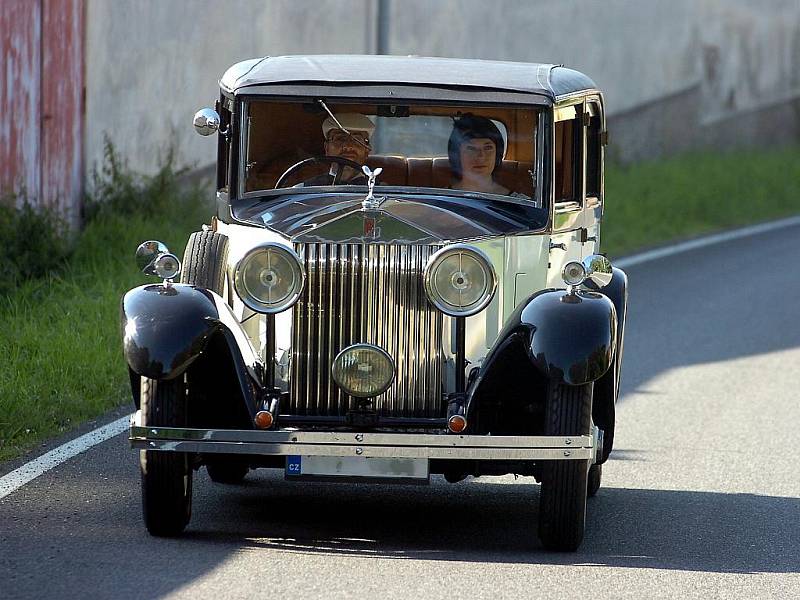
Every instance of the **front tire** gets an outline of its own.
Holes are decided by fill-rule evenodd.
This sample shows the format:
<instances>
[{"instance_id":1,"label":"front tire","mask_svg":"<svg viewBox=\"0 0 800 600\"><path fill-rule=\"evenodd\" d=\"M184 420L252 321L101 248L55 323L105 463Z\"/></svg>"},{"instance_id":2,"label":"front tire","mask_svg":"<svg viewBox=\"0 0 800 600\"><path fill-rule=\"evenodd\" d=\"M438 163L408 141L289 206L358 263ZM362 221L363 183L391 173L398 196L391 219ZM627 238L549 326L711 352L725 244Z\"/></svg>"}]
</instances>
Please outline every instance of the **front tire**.
<instances>
[{"instance_id":1,"label":"front tire","mask_svg":"<svg viewBox=\"0 0 800 600\"><path fill-rule=\"evenodd\" d=\"M207 289L222 296L225 288L226 271L229 245L227 237L219 233L209 230L191 233L184 254L182 266L181 282Z\"/></svg>"},{"instance_id":2,"label":"front tire","mask_svg":"<svg viewBox=\"0 0 800 600\"><path fill-rule=\"evenodd\" d=\"M546 549L558 551L576 551L584 537L587 496L587 478L589 467L589 460L554 460L546 462L542 474L539 515L539 538ZM551 436L569 436L588 435L590 431L593 383L579 386L571 386L560 384L549 384L545 418L545 434Z\"/></svg>"},{"instance_id":3,"label":"front tire","mask_svg":"<svg viewBox=\"0 0 800 600\"><path fill-rule=\"evenodd\" d=\"M587 487L587 496L591 497L595 496L601 486L603 464L594 464L589 468Z\"/></svg>"},{"instance_id":4,"label":"front tire","mask_svg":"<svg viewBox=\"0 0 800 600\"><path fill-rule=\"evenodd\" d=\"M188 454L168 451L140 451L140 464L143 514L145 524L150 534L156 536L175 536L183 531L190 520L192 504L192 469ZM186 404L186 385L182 377L168 381L160 381L142 377L140 395L142 420L144 426L184 427L187 421Z\"/></svg>"}]
</instances>

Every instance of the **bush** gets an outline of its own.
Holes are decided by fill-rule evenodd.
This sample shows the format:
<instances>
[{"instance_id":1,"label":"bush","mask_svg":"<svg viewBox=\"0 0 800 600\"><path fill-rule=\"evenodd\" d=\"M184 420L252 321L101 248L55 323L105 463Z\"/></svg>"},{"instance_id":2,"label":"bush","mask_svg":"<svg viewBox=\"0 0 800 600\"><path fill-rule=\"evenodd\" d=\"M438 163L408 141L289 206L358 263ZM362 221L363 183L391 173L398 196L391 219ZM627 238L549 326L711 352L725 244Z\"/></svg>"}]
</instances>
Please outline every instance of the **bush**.
<instances>
[{"instance_id":1,"label":"bush","mask_svg":"<svg viewBox=\"0 0 800 600\"><path fill-rule=\"evenodd\" d=\"M85 196L83 206L83 231L76 236L70 236L68 228L58 213L50 208L35 207L26 197L10 196L0 201L0 242L4 251L4 258L0 263L0 296L7 296L23 282L60 274L76 247L83 243L86 231L95 221L127 219L131 217L174 216L180 212L197 213L199 190L182 184L181 177L187 170L175 168L175 153L171 148L165 152L161 167L155 175L147 176L131 171L116 151L110 140L106 137L103 164L92 172L90 191Z\"/></svg>"},{"instance_id":2,"label":"bush","mask_svg":"<svg viewBox=\"0 0 800 600\"><path fill-rule=\"evenodd\" d=\"M43 277L62 268L69 255L70 247L66 233L66 227L56 212L47 208L36 208L25 198L18 209L16 198L10 197L4 202L0 203L0 239L4 255L0 265L0 296L6 296L23 281Z\"/></svg>"},{"instance_id":3,"label":"bush","mask_svg":"<svg viewBox=\"0 0 800 600\"><path fill-rule=\"evenodd\" d=\"M84 200L83 212L84 222L87 223L107 215L122 216L161 214L174 207L176 202L185 204L193 194L187 194L181 190L180 179L189 169L176 169L175 164L175 151L170 148L165 153L159 170L154 176L147 176L131 171L115 150L110 140L106 137L104 145L104 161L101 167L93 170L90 189Z\"/></svg>"}]
</instances>

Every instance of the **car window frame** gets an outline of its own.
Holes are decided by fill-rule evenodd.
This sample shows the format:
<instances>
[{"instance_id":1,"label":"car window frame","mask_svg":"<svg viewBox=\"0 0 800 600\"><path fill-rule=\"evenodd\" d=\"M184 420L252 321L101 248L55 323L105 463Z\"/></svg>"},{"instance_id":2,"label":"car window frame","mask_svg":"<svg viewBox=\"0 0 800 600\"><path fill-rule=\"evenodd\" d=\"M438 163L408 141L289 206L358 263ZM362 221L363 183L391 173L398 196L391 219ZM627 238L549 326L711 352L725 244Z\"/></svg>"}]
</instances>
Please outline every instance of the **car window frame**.
<instances>
[{"instance_id":1,"label":"car window frame","mask_svg":"<svg viewBox=\"0 0 800 600\"><path fill-rule=\"evenodd\" d=\"M231 157L232 163L231 170L236 171L235 182L236 197L243 199L256 198L260 196L297 193L308 193L301 189L294 193L291 188L254 190L247 191L245 187L247 175L245 171L248 158L248 130L249 126L248 111L251 102L257 101L298 102L308 102L310 98L303 96L261 95L243 95L236 98L237 127L235 131L237 155ZM533 132L531 142L536 160L536 186L533 197L529 200L537 207L547 209L547 203L551 203L551 196L548 189L542 187L542 170L549 167L546 162L551 160L551 151L540 154L544 149L543 137L544 125L548 118L549 106L532 100L526 103L477 101L473 102L458 102L458 106L466 110L483 107L501 107L506 106L510 108L533 110L538 112L537 127ZM434 105L455 105L452 100L432 100L416 98L395 98L390 101L379 97L353 98L344 96L335 98L337 103L351 103L362 104L366 102L389 105L400 103ZM406 189L414 193L426 188L405 187L397 189ZM491 198L496 194L483 194L479 192L465 192ZM319 188L321 192L326 188Z\"/></svg>"}]
</instances>

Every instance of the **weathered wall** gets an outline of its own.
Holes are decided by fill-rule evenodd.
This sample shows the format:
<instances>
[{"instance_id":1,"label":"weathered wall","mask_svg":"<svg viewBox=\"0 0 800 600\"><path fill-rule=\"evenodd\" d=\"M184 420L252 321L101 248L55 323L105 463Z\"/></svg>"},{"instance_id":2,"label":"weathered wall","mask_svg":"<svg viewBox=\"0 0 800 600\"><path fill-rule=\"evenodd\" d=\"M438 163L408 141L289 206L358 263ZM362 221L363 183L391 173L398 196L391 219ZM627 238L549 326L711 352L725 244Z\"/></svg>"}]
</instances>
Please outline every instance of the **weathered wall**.
<instances>
[{"instance_id":1,"label":"weathered wall","mask_svg":"<svg viewBox=\"0 0 800 600\"><path fill-rule=\"evenodd\" d=\"M213 161L214 144L195 135L190 126L192 113L215 100L217 79L232 62L257 55L298 53L385 53L473 57L562 63L586 72L605 90L612 128L612 152L622 160L636 160L712 143L724 145L781 143L798 139L800 116L793 104L800 95L800 2L796 0L559 0L508 0L491 3L481 0L225 0L170 0L88 0L86 54L87 99L86 162L88 168L102 158L103 138L106 133L132 167L150 172L159 162L159 153L170 143L178 150L180 162L201 166Z\"/></svg>"},{"instance_id":2,"label":"weathered wall","mask_svg":"<svg viewBox=\"0 0 800 600\"><path fill-rule=\"evenodd\" d=\"M5 110L0 125L0 197L10 194L20 203L26 200L58 210L69 223L76 225L84 172L82 163L83 107L83 45L84 9L83 0L1 0L0 5L0 48L3 61L0 73L0 105Z\"/></svg>"},{"instance_id":3,"label":"weathered wall","mask_svg":"<svg viewBox=\"0 0 800 600\"><path fill-rule=\"evenodd\" d=\"M195 134L190 121L196 109L213 105L219 94L217 82L227 67L240 60L264 55L313 53L370 53L374 51L374 2L370 0L275 0L268 2L249 0L140 0L88 0L87 25L87 101L86 156L88 169L102 160L104 135L108 137L133 169L153 171L170 143L177 151L181 164L206 165L215 159L216 144Z\"/></svg>"},{"instance_id":4,"label":"weathered wall","mask_svg":"<svg viewBox=\"0 0 800 600\"><path fill-rule=\"evenodd\" d=\"M384 46L393 54L426 54L561 63L588 73L604 91L611 120L612 151L620 160L635 160L712 144L721 146L783 143L800 140L800 114L796 108L800 93L800 2L796 0L672 0L668 2L629 0L588 1L584 0L509 0L492 4L479 0L448 0L434 3L423 0L389 0L389 34ZM666 122L660 107L670 112Z\"/></svg>"}]
</instances>

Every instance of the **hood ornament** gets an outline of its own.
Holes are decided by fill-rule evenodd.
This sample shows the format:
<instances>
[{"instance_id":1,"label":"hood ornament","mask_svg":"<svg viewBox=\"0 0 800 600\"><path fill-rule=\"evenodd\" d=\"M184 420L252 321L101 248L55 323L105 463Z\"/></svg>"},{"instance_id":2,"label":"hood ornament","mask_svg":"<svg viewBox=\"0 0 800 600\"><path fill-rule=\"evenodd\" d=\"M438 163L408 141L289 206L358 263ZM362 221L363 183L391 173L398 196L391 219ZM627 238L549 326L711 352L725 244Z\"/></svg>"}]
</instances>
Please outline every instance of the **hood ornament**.
<instances>
[{"instance_id":1,"label":"hood ornament","mask_svg":"<svg viewBox=\"0 0 800 600\"><path fill-rule=\"evenodd\" d=\"M373 192L377 177L381 174L382 168L378 167L373 172L368 166L364 165L362 168L363 173L368 177L368 193L362 202L362 210L377 210L385 199L385 197L377 198L374 197Z\"/></svg>"}]
</instances>

